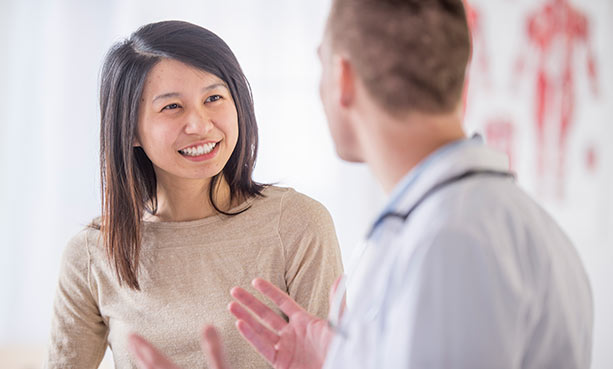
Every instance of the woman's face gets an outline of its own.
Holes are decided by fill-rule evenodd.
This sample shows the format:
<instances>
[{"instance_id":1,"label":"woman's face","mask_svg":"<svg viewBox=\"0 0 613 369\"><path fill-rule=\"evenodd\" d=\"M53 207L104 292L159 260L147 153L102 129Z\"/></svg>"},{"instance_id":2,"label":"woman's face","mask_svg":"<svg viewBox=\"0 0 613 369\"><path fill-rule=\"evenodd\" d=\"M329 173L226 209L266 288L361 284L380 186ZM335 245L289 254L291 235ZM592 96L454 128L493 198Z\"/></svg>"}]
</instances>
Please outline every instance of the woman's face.
<instances>
[{"instance_id":1,"label":"woman's face","mask_svg":"<svg viewBox=\"0 0 613 369\"><path fill-rule=\"evenodd\" d=\"M221 171L229 159L236 145L238 137L238 121L237 112L230 91L224 82L216 76L173 59L163 59L150 70L145 83L139 110L136 145L141 146L153 164L158 180L165 181L179 179L209 179Z\"/></svg>"}]
</instances>

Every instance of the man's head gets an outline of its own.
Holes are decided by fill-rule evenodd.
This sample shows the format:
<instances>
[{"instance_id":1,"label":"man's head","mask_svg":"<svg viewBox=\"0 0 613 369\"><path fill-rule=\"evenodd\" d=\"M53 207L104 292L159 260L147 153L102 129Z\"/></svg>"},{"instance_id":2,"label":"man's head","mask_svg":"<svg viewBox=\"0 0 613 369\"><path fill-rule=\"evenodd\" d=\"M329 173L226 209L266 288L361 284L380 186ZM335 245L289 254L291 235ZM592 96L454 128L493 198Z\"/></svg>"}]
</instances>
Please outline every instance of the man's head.
<instances>
[{"instance_id":1,"label":"man's head","mask_svg":"<svg viewBox=\"0 0 613 369\"><path fill-rule=\"evenodd\" d=\"M460 103L464 82L464 77L470 51L470 39L462 0L333 0L320 53L322 61L322 78L320 88L322 100L339 155L344 159L352 161L362 161L350 112L357 90L363 87L370 100L383 112L392 117L401 118L412 112L436 115L450 113L457 109Z\"/></svg>"}]
</instances>

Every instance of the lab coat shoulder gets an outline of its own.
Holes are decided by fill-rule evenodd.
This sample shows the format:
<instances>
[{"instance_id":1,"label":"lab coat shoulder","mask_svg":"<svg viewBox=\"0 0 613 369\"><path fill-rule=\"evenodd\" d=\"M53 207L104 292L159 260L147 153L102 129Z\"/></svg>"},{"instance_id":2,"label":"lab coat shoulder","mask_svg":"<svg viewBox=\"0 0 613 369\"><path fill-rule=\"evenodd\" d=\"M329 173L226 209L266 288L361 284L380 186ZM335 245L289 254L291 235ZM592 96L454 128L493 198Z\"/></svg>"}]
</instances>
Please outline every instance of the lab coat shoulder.
<instances>
[{"instance_id":1,"label":"lab coat shoulder","mask_svg":"<svg viewBox=\"0 0 613 369\"><path fill-rule=\"evenodd\" d=\"M524 282L541 280L547 272L551 259L550 255L555 247L566 247L570 244L567 238L547 213L528 196L511 180L495 178L469 180L444 190L417 210L414 219L405 228L403 238L407 240L414 238L417 244L437 248L454 248L445 252L451 255L455 252L488 255L488 265L517 268ZM427 229L416 233L415 229Z\"/></svg>"},{"instance_id":2,"label":"lab coat shoulder","mask_svg":"<svg viewBox=\"0 0 613 369\"><path fill-rule=\"evenodd\" d=\"M580 310L589 307L591 299L585 292L589 287L580 262L572 245L554 221L511 181L468 181L444 191L431 201L425 202L406 225L398 241L413 246L404 248L411 251L397 258L392 290L397 294L391 305L386 324L405 324L405 329L398 330L403 337L392 337L396 341L409 343L407 348L388 353L391 362L409 362L416 367L472 368L511 367L528 342L532 342L544 326L552 328L544 335L555 335L566 320L586 316L581 311L569 312L560 311L559 305L574 306L568 299L571 295L578 300L573 304ZM586 322L580 321L571 326L578 327ZM542 351L547 351L547 347L541 346Z\"/></svg>"},{"instance_id":3,"label":"lab coat shoulder","mask_svg":"<svg viewBox=\"0 0 613 369\"><path fill-rule=\"evenodd\" d=\"M396 273L391 290L396 292L395 298L390 300L389 313L385 319L386 331L391 331L391 326L395 324L397 335L385 337L398 342L407 342L407 347L400 348L390 342L386 347L391 351L385 355L393 363L403 362L412 364L407 367L460 368L502 368L499 363L512 363L515 351L512 347L521 343L523 315L529 310L530 300L535 298L535 292L524 290L518 261L514 260L508 261L492 243L486 229L460 227L450 219L433 224L433 229L416 240L416 246L410 258L398 258L400 264L394 269Z\"/></svg>"}]
</instances>

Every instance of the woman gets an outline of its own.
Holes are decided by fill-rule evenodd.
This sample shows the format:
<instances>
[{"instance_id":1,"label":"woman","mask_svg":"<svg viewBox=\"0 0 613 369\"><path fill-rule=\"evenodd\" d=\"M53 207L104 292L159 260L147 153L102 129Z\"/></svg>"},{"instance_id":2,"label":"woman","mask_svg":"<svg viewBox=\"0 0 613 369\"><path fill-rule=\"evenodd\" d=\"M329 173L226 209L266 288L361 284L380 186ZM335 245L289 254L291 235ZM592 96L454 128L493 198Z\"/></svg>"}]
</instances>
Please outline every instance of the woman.
<instances>
[{"instance_id":1,"label":"woman","mask_svg":"<svg viewBox=\"0 0 613 369\"><path fill-rule=\"evenodd\" d=\"M102 215L70 241L64 253L54 311L47 367L97 368L109 344L117 368L131 368L135 365L127 350L127 335L132 332L142 335L184 368L205 367L196 337L204 323L213 323L220 327L233 365L242 368L268 368L263 359L239 337L226 306L230 300L229 288L236 285L246 286L256 276L270 280L312 313L326 316L328 288L342 271L339 249L331 218L323 205L293 190L259 184L251 179L257 151L257 129L249 85L234 55L223 41L210 31L186 22L168 21L143 26L126 41L116 44L107 55L101 75L101 149Z\"/></svg>"}]
</instances>

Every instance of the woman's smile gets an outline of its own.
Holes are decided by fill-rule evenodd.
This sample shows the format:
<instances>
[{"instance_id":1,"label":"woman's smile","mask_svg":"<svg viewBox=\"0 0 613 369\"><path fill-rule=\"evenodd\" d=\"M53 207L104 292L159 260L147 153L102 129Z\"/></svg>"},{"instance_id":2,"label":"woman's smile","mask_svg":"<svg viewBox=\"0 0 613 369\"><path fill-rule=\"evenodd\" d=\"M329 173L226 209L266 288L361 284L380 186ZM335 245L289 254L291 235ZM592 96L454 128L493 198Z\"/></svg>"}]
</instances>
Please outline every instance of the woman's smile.
<instances>
[{"instance_id":1,"label":"woman's smile","mask_svg":"<svg viewBox=\"0 0 613 369\"><path fill-rule=\"evenodd\" d=\"M210 159L214 157L218 152L221 141L217 142L213 142L209 141L204 143L199 143L189 146L178 151L182 156L189 160L194 161L202 161Z\"/></svg>"}]
</instances>

